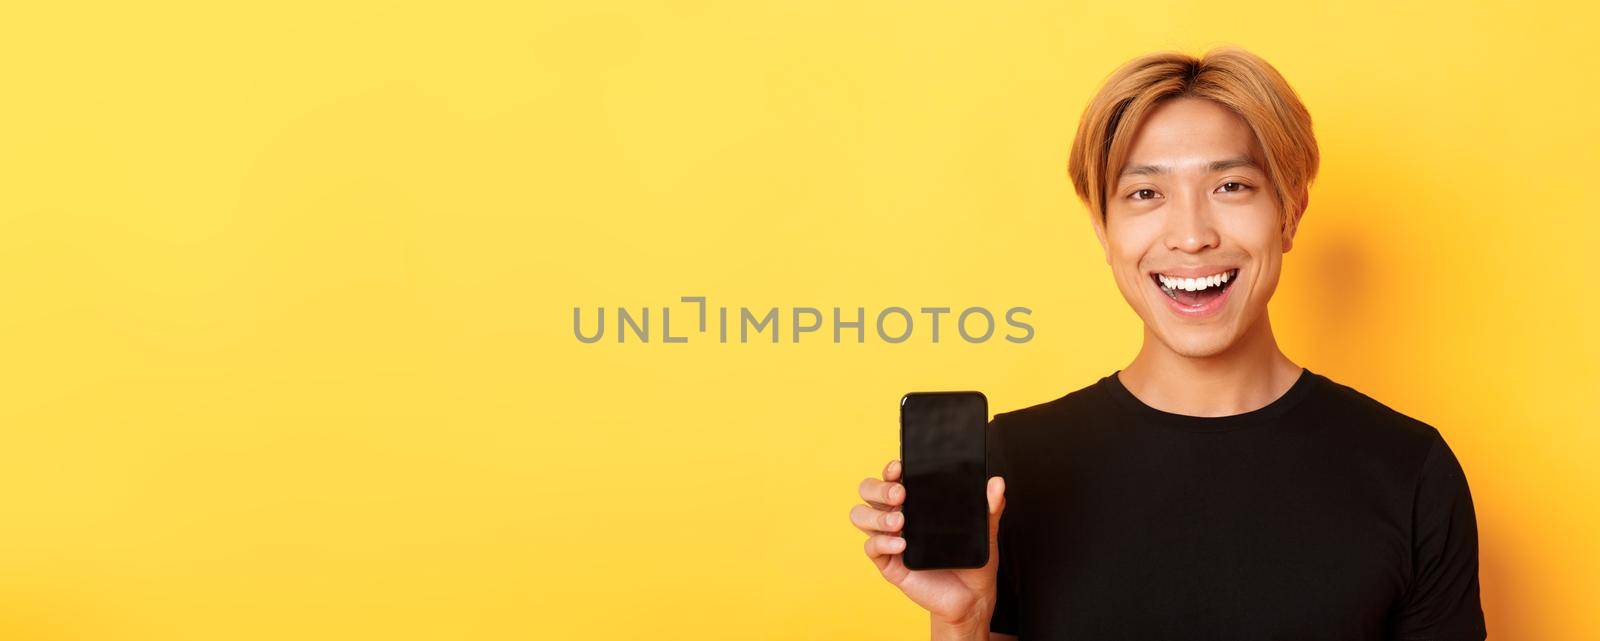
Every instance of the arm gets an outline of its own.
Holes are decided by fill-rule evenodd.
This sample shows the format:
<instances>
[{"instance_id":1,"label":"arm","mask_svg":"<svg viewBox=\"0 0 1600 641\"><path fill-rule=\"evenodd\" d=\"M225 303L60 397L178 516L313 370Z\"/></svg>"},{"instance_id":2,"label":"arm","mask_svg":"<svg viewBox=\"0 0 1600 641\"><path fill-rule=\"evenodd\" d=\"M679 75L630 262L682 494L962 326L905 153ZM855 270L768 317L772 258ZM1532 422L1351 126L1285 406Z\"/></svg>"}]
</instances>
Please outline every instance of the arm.
<instances>
[{"instance_id":1,"label":"arm","mask_svg":"<svg viewBox=\"0 0 1600 641\"><path fill-rule=\"evenodd\" d=\"M1465 475L1460 463L1442 437L1436 437L1424 461L1415 492L1413 512L1413 564L1411 581L1405 596L1397 608L1392 632L1395 640L1480 641L1486 637L1485 623L1480 601L1478 573L1478 542L1474 506Z\"/></svg>"}]
</instances>

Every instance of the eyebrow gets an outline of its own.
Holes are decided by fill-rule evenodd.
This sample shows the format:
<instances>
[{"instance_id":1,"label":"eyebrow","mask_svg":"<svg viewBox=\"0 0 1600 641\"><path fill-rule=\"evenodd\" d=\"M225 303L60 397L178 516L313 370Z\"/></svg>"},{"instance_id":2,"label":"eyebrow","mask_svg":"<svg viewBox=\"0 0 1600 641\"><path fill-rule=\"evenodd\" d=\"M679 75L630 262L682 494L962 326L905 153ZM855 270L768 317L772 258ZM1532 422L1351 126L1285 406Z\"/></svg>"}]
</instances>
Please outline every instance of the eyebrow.
<instances>
[{"instance_id":1,"label":"eyebrow","mask_svg":"<svg viewBox=\"0 0 1600 641\"><path fill-rule=\"evenodd\" d=\"M1237 157L1213 161L1207 165L1207 173L1216 172L1235 167L1246 166L1259 168L1252 160L1246 157ZM1172 172L1172 167L1164 165L1147 165L1130 166L1125 168L1121 175L1150 175L1167 174Z\"/></svg>"}]
</instances>

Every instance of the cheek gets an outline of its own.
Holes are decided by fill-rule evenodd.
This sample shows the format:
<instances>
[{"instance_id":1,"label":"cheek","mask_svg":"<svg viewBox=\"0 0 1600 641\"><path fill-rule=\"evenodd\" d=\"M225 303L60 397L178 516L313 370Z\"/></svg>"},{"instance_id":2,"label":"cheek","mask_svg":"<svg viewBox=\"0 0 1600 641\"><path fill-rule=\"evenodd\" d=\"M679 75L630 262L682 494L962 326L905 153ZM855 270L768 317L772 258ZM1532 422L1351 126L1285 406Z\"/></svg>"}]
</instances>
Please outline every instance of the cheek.
<instances>
[{"instance_id":1,"label":"cheek","mask_svg":"<svg viewBox=\"0 0 1600 641\"><path fill-rule=\"evenodd\" d=\"M1160 224L1152 215L1143 217L1117 217L1108 222L1106 230L1108 247L1114 262L1134 270L1159 239Z\"/></svg>"},{"instance_id":2,"label":"cheek","mask_svg":"<svg viewBox=\"0 0 1600 641\"><path fill-rule=\"evenodd\" d=\"M1276 211L1266 208L1251 208L1235 212L1239 215L1223 217L1219 225L1219 230L1227 241L1259 259L1272 254L1281 254L1282 250L1279 220Z\"/></svg>"},{"instance_id":3,"label":"cheek","mask_svg":"<svg viewBox=\"0 0 1600 641\"><path fill-rule=\"evenodd\" d=\"M1276 198L1255 198L1247 205L1238 206L1227 218L1228 224L1240 241L1248 241L1251 247L1265 246L1269 241L1281 238L1281 213L1278 208Z\"/></svg>"}]
</instances>

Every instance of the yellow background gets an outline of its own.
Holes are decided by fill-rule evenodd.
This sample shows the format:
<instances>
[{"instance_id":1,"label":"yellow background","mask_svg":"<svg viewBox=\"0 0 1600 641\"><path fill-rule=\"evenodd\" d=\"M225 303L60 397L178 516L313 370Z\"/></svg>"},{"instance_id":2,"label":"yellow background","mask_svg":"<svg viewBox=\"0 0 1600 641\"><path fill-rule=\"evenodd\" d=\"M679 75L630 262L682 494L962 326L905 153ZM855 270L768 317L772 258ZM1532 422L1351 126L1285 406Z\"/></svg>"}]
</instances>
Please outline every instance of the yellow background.
<instances>
[{"instance_id":1,"label":"yellow background","mask_svg":"<svg viewBox=\"0 0 1600 641\"><path fill-rule=\"evenodd\" d=\"M1149 50L1242 44L1285 73L1312 111L1325 163L1271 312L1290 357L1441 429L1466 467L1478 507L1484 601L1492 639L1581 639L1600 631L1600 540L1593 496L1600 491L1600 318L1594 296L1596 136L1592 6L1355 2L1293 8L1284 2L998 3L865 2L602 3L12 3L0 12L0 583L0 639L919 638L926 618L877 575L847 517L859 481L897 454L896 399L911 389L981 388L998 413L1050 400L1123 366L1138 347L1139 324L1118 295L1064 169L1076 118L1099 81L1120 62ZM674 306L685 330L693 294L730 307L1031 306L1034 341L863 343L578 343L571 330L573 306Z\"/></svg>"}]
</instances>

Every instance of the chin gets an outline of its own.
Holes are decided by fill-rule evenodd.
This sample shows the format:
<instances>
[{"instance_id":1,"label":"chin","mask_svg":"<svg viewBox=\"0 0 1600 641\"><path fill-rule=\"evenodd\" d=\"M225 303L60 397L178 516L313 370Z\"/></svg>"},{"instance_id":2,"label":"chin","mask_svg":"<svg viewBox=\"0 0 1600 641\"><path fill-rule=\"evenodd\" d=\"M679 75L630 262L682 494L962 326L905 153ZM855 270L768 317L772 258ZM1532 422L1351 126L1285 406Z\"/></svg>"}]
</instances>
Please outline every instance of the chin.
<instances>
[{"instance_id":1,"label":"chin","mask_svg":"<svg viewBox=\"0 0 1600 641\"><path fill-rule=\"evenodd\" d=\"M1218 355L1228 350L1236 341L1236 337L1231 333L1220 331L1222 328L1199 330L1191 328L1184 328L1175 330L1159 331L1155 332L1158 337L1172 352L1188 358L1203 358Z\"/></svg>"}]
</instances>

